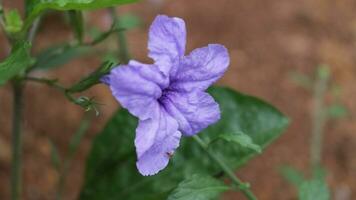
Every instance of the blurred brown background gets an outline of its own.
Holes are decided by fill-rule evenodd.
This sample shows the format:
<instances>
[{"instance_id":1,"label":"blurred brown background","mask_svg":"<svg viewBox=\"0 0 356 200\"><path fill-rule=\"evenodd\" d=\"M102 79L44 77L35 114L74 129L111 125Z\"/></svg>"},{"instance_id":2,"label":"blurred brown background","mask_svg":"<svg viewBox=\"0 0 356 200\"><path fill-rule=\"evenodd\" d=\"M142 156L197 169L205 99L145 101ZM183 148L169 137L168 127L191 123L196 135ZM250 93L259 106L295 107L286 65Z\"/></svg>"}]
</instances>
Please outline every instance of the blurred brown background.
<instances>
[{"instance_id":1,"label":"blurred brown background","mask_svg":"<svg viewBox=\"0 0 356 200\"><path fill-rule=\"evenodd\" d=\"M149 61L146 48L148 27L157 13L180 17L186 21L188 32L187 51L211 43L222 43L229 49L232 61L229 70L219 83L249 94L263 98L274 105L291 118L292 122L287 132L260 156L254 159L237 173L241 178L251 183L253 190L261 200L280 200L297 199L296 191L281 178L277 168L284 164L293 165L302 170L306 170L309 163L309 142L312 99L309 93L291 81L290 73L295 71L308 74L312 74L318 64L324 63L331 67L332 81L341 87L341 101L348 108L350 116L327 124L324 147L323 162L329 172L327 180L332 189L332 200L349 200L356 199L356 125L355 121L356 99L356 0L270 0L266 1L256 0L208 0L202 1L180 0L147 0L134 5L123 6L119 9L120 13L135 13L143 19L144 25L128 33L129 46L133 58L143 61ZM59 148L61 155L65 153L70 137L76 129L83 112L82 109L70 103L58 92L45 86L30 83L26 89L26 103L24 125L24 168L23 199L30 200L53 199L55 187L58 176L50 163L50 146L47 138L51 137ZM87 93L106 105L101 107L101 114L95 121L75 158L65 190L65 199L75 199L82 182L85 159L90 147L91 141L118 106L105 86L96 86ZM9 199L10 148L11 91L9 87L0 88L0 199ZM72 37L69 27L60 16L51 14L44 20L35 41L35 52L54 43L59 43ZM58 77L61 83L68 85L78 80L82 75L90 72L98 66L102 58L92 55L69 63L62 68L49 72L41 72L38 76ZM87 20L92 24L106 29L111 23L106 11L96 11L86 15ZM0 35L0 58L4 58L9 51L9 47L3 35ZM116 47L116 38L112 38L97 48ZM230 193L225 196L226 200L244 199L240 194ZM5 1L5 7L19 7L21 1Z\"/></svg>"}]
</instances>

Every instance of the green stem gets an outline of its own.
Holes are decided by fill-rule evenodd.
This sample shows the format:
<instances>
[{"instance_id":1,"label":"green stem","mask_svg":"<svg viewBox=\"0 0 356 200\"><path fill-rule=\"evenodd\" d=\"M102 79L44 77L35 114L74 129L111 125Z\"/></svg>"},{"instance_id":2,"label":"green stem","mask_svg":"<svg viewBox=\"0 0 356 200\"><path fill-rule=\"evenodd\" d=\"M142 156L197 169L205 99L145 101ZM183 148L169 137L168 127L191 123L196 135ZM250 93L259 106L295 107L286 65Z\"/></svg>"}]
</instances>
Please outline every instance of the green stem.
<instances>
[{"instance_id":1,"label":"green stem","mask_svg":"<svg viewBox=\"0 0 356 200\"><path fill-rule=\"evenodd\" d=\"M321 161L322 146L323 138L323 132L324 126L326 122L326 115L324 105L324 98L327 91L327 85L329 78L327 68L319 68L319 72L317 76L317 80L315 81L314 88L314 101L312 121L312 132L310 146L311 144L310 151L310 161L311 169L314 169L320 165Z\"/></svg>"},{"instance_id":2,"label":"green stem","mask_svg":"<svg viewBox=\"0 0 356 200\"><path fill-rule=\"evenodd\" d=\"M124 31L118 31L117 33L118 38L119 50L119 58L121 63L125 63L125 64L129 62L130 58L130 56L128 48L126 36ZM118 22L118 15L116 10L114 9L116 8L111 8L109 9L111 16L111 17L114 22L114 23L118 24L119 27L120 25Z\"/></svg>"},{"instance_id":3,"label":"green stem","mask_svg":"<svg viewBox=\"0 0 356 200\"><path fill-rule=\"evenodd\" d=\"M41 19L39 16L34 22L28 34L28 41L32 43L34 39L40 24Z\"/></svg>"},{"instance_id":4,"label":"green stem","mask_svg":"<svg viewBox=\"0 0 356 200\"><path fill-rule=\"evenodd\" d=\"M80 143L84 135L87 131L89 128L91 123L91 119L92 119L90 115L85 115L82 120L78 129L74 134L70 142L69 146L69 150L67 155L64 160L63 165L59 172L59 179L57 187L56 200L61 200L63 196L64 188L66 181L74 156L78 149Z\"/></svg>"},{"instance_id":5,"label":"green stem","mask_svg":"<svg viewBox=\"0 0 356 200\"><path fill-rule=\"evenodd\" d=\"M258 200L250 189L248 184L241 181L230 168L220 157L209 150L208 146L199 136L195 135L193 138L207 153L211 158L211 159L215 161L227 175L238 187L247 198L247 199L252 200Z\"/></svg>"},{"instance_id":6,"label":"green stem","mask_svg":"<svg viewBox=\"0 0 356 200\"><path fill-rule=\"evenodd\" d=\"M13 85L13 95L14 101L13 106L13 110L12 133L12 150L11 185L11 199L16 200L20 199L21 191L21 177L22 165L21 161L22 153L22 142L21 127L22 111L23 101L22 103L23 87L23 83L19 82L15 82Z\"/></svg>"}]
</instances>

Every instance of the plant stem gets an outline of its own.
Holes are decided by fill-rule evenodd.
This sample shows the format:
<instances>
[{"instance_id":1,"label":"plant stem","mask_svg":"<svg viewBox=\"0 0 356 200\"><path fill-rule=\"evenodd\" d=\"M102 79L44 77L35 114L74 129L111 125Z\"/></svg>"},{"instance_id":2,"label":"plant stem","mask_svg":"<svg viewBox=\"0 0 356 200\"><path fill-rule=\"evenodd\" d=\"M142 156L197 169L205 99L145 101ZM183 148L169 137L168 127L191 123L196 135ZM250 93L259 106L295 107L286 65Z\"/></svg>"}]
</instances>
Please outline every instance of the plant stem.
<instances>
[{"instance_id":1,"label":"plant stem","mask_svg":"<svg viewBox=\"0 0 356 200\"><path fill-rule=\"evenodd\" d=\"M312 126L312 132L310 146L311 144L310 151L310 160L311 170L312 170L319 166L321 162L322 145L323 139L323 130L327 119L324 106L324 98L327 91L327 86L329 78L329 74L328 73L327 68L320 67L314 86L314 103L313 107Z\"/></svg>"},{"instance_id":2,"label":"plant stem","mask_svg":"<svg viewBox=\"0 0 356 200\"><path fill-rule=\"evenodd\" d=\"M130 58L130 56L127 43L126 36L124 31L118 31L117 34L118 38L119 50L119 59L121 63L125 63L125 64L129 62ZM115 8L109 8L110 14L113 21L113 22L117 24L117 26L120 26L118 18L117 10L116 12Z\"/></svg>"},{"instance_id":3,"label":"plant stem","mask_svg":"<svg viewBox=\"0 0 356 200\"><path fill-rule=\"evenodd\" d=\"M39 16L34 22L28 34L28 41L32 43L34 39L37 32L38 28L40 24L41 19Z\"/></svg>"},{"instance_id":4,"label":"plant stem","mask_svg":"<svg viewBox=\"0 0 356 200\"><path fill-rule=\"evenodd\" d=\"M215 161L227 175L239 188L246 197L250 200L257 200L257 199L253 193L249 188L249 184L243 182L239 179L225 162L217 155L208 150L208 146L199 136L195 135L193 138L207 153L211 158L211 159Z\"/></svg>"},{"instance_id":5,"label":"plant stem","mask_svg":"<svg viewBox=\"0 0 356 200\"><path fill-rule=\"evenodd\" d=\"M78 129L74 134L70 142L69 146L69 150L67 155L64 160L63 164L59 172L59 179L57 187L56 200L61 200L63 197L64 188L66 181L67 176L71 166L74 156L85 133L86 133L90 126L91 119L90 115L85 115L82 120Z\"/></svg>"},{"instance_id":6,"label":"plant stem","mask_svg":"<svg viewBox=\"0 0 356 200\"><path fill-rule=\"evenodd\" d=\"M19 82L15 82L13 85L13 110L12 133L12 150L11 185L11 199L16 200L20 199L21 191L21 174L22 168L21 164L22 146L21 123L22 115L22 108L23 104L22 100L23 88L23 83Z\"/></svg>"}]
</instances>

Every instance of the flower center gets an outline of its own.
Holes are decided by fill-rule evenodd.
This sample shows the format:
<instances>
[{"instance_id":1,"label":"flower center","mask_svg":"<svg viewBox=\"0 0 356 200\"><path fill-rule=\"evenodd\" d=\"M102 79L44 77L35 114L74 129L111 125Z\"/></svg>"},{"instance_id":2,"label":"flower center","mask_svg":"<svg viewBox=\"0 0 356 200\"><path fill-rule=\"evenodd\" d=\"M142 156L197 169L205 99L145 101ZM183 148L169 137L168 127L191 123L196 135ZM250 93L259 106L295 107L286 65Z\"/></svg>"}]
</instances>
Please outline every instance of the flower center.
<instances>
[{"instance_id":1,"label":"flower center","mask_svg":"<svg viewBox=\"0 0 356 200\"><path fill-rule=\"evenodd\" d=\"M166 101L170 100L169 99L169 93L170 93L173 91L168 87L164 89L163 88L161 96L158 98L158 102L162 105L164 106Z\"/></svg>"}]
</instances>

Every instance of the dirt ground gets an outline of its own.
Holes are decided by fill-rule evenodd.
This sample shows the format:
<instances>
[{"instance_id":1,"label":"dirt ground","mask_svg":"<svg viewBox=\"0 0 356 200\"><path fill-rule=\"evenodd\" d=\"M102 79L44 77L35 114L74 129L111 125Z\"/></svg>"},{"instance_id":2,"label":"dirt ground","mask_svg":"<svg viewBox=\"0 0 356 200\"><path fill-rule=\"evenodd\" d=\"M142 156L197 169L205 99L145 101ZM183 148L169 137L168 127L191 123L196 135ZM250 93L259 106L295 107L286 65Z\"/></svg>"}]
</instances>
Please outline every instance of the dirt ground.
<instances>
[{"instance_id":1,"label":"dirt ground","mask_svg":"<svg viewBox=\"0 0 356 200\"><path fill-rule=\"evenodd\" d=\"M327 180L332 189L332 200L349 200L356 199L356 125L355 121L356 103L356 0L271 0L267 1L255 0L208 0L202 1L180 0L147 0L135 5L122 6L120 13L135 13L143 19L144 25L140 28L129 32L128 42L133 58L143 61L148 61L146 48L148 26L156 14L165 14L185 19L188 30L188 51L210 43L222 43L230 50L231 62L229 70L218 84L228 86L240 91L263 98L289 116L292 122L287 132L260 156L254 159L237 173L244 180L250 182L253 190L261 200L283 200L296 199L296 191L283 180L278 172L278 168L284 164L290 164L302 170L306 170L309 163L310 114L312 107L312 95L291 81L290 73L295 71L303 73L312 74L318 64L328 64L331 68L333 82L341 87L341 101L348 108L350 115L342 120L332 121L327 124L323 156L323 162L329 172ZM44 200L53 199L58 175L50 163L50 146L47 138L52 138L63 156L66 151L70 137L76 129L83 112L80 108L70 103L58 92L45 86L28 84L25 92L24 147L23 200ZM101 114L95 121L76 156L69 175L69 180L65 189L65 199L75 199L80 189L86 156L90 148L91 141L118 106L105 86L96 86L87 93L106 105L102 107ZM0 199L9 199L10 148L11 91L9 87L0 88ZM36 74L51 77L58 77L61 82L68 85L79 79L83 74L91 72L101 62L100 56L90 56L72 62L54 71ZM51 44L61 42L71 37L69 27L55 15L45 20L35 41L36 51ZM109 26L110 22L105 11L97 11L86 16L92 23L104 28ZM9 50L3 35L0 35L0 58L4 58ZM228 200L243 199L242 195L235 193L227 193L224 199ZM18 1L5 1L7 6L16 6ZM115 40L109 40L104 46L113 45Z\"/></svg>"}]
</instances>

